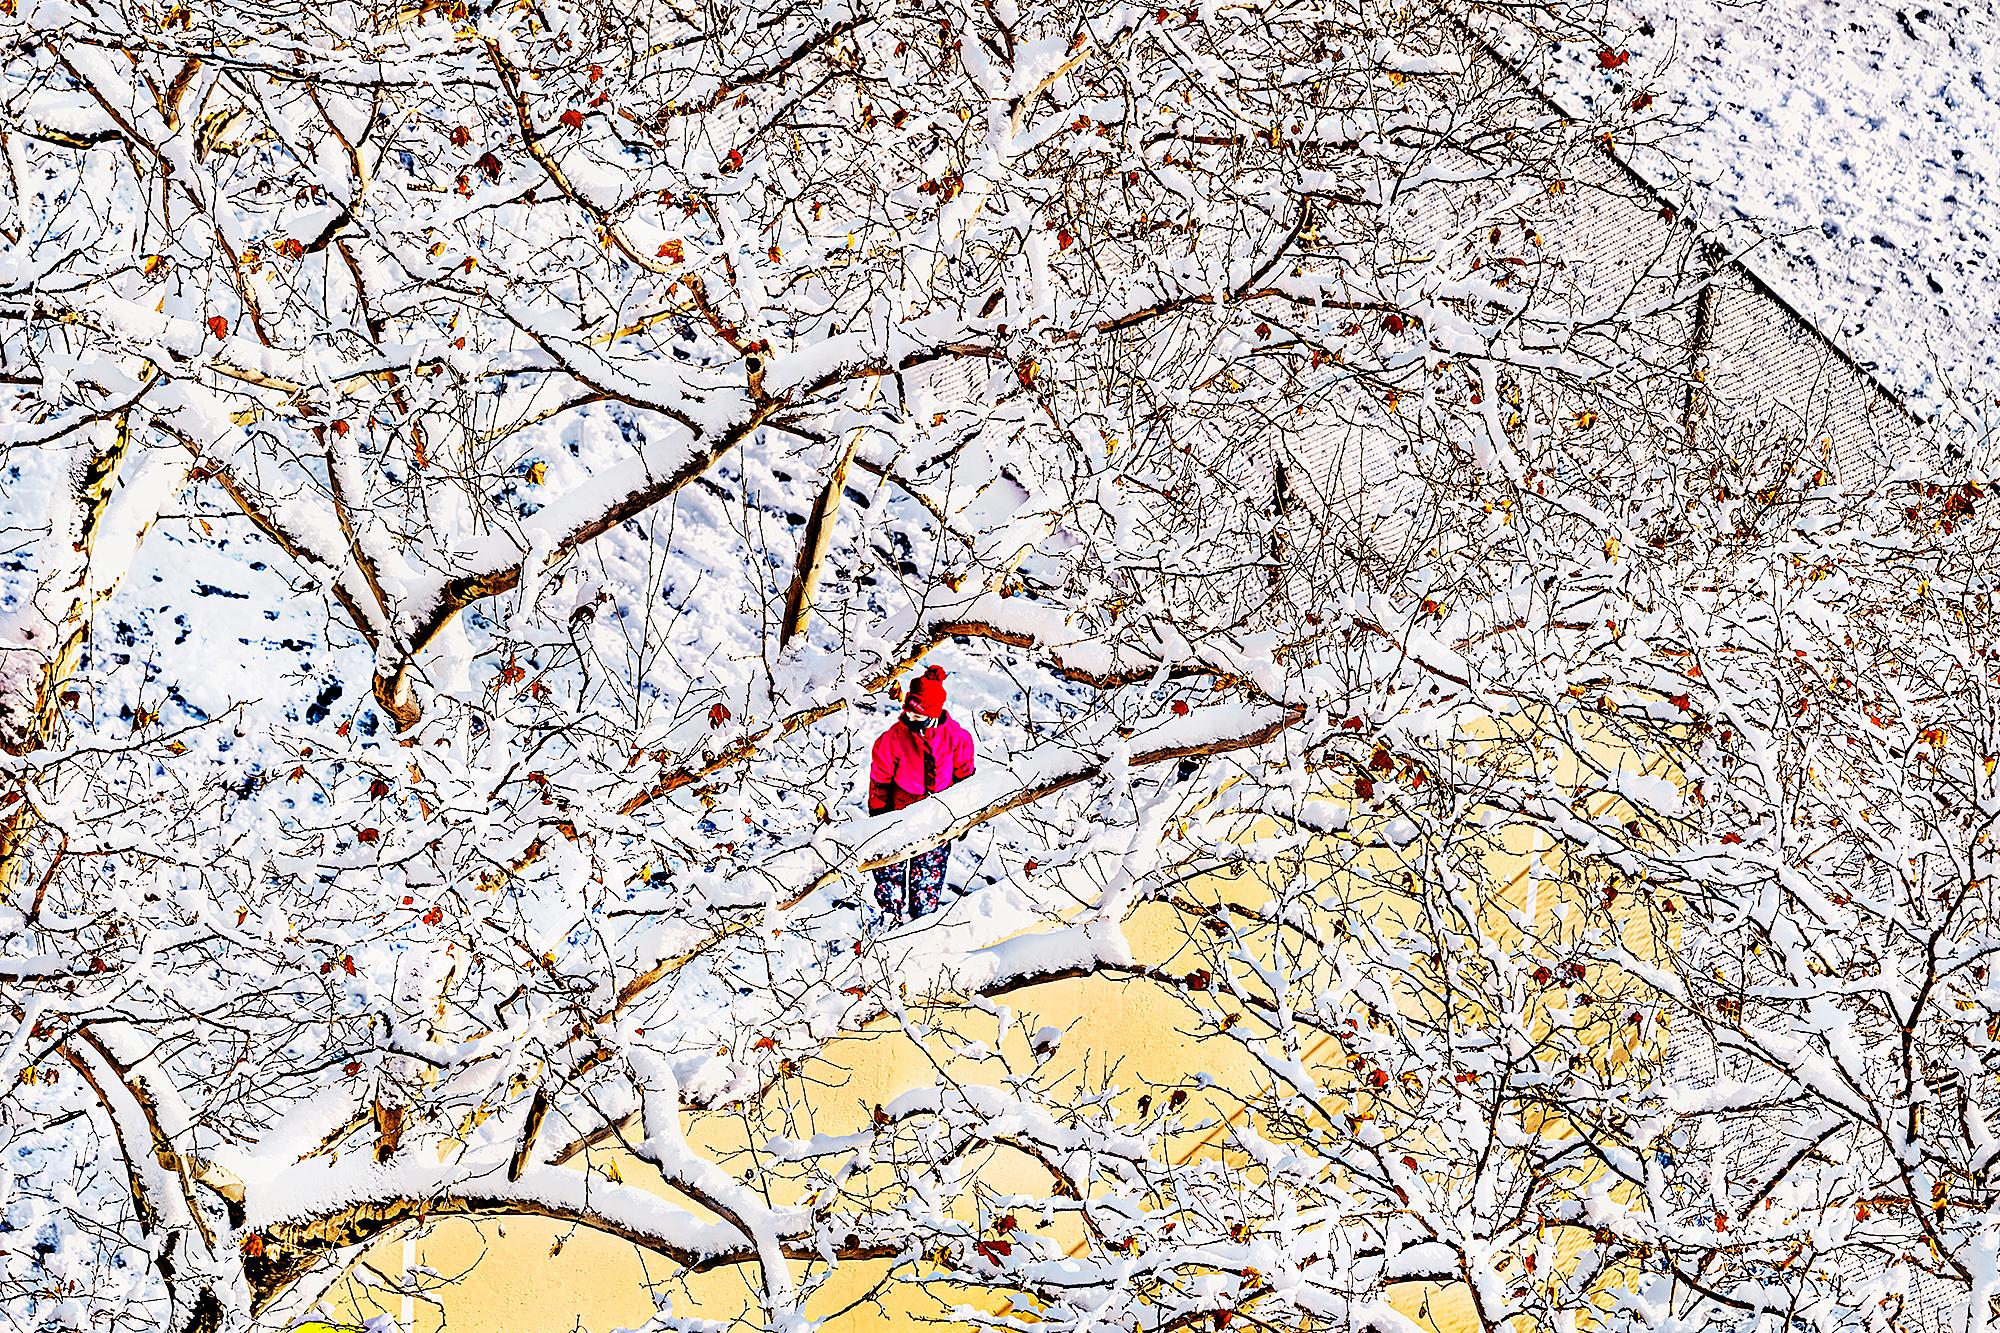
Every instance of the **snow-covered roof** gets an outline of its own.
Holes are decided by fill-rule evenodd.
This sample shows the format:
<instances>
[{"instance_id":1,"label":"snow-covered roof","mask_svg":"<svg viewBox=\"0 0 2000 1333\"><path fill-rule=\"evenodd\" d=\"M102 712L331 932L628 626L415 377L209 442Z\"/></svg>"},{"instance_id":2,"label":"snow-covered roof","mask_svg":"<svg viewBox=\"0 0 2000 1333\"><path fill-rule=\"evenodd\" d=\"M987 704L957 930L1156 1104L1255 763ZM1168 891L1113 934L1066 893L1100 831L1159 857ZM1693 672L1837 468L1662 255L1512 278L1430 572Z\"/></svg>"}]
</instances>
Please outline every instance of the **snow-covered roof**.
<instances>
[{"instance_id":1,"label":"snow-covered roof","mask_svg":"<svg viewBox=\"0 0 2000 1333\"><path fill-rule=\"evenodd\" d=\"M1839 323L1841 307L1800 292L1798 258L1757 233L1689 208L1686 185L1663 152L1696 132L1673 129L1659 147L1577 143L1558 208L1541 229L1581 297L1573 350L1605 366L1612 402L1621 391L1667 396L1649 405L1654 415L1676 417L1692 454L1700 444L1746 445L1761 458L1809 459L1850 484L1877 480L1921 454L1921 430L1936 398L1910 398L1912 342L1897 345L1906 360L1881 367L1870 343ZM1271 450L1287 457L1288 482L1323 516L1351 516L1378 547L1399 542L1418 521L1423 488L1394 460L1404 434L1391 414L1339 402L1345 384L1329 370L1326 403L1313 403L1315 422ZM1541 64L1542 52L1503 35L1484 51L1493 78L1518 81L1527 95L1546 99L1552 114L1573 114L1604 91L1633 96L1623 81L1587 87L1581 70ZM1409 215L1414 235L1457 235L1486 208L1476 186L1429 182L1392 204ZM1572 403L1552 384L1539 409L1545 422L1556 407L1611 411L1605 403ZM1530 450L1559 469L1560 455Z\"/></svg>"},{"instance_id":2,"label":"snow-covered roof","mask_svg":"<svg viewBox=\"0 0 2000 1333\"><path fill-rule=\"evenodd\" d=\"M1624 0L1631 60L1616 72L1599 69L1586 50L1559 55L1566 89L1596 95L1649 91L1684 127L1671 141L1675 160L1660 156L1646 166L1668 172L1702 214L1747 225L1762 238L1751 262L1770 285L1927 416L1945 414L1955 393L1989 408L2000 395L2000 89L2000 8L1991 2L1934 7L1855 4L1850 0L1768 0L1751 6L1715 0L1672 6Z\"/></svg>"}]
</instances>

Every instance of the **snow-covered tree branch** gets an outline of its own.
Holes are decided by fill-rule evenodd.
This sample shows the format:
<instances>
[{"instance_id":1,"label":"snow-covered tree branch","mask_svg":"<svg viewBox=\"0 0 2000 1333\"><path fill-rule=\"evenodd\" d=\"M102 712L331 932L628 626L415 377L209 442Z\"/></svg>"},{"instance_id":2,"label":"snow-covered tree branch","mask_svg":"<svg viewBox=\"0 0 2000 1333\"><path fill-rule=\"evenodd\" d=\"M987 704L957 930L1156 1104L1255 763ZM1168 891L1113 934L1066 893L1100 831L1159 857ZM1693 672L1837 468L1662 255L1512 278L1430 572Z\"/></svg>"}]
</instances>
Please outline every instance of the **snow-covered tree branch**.
<instances>
[{"instance_id":1,"label":"snow-covered tree branch","mask_svg":"<svg viewBox=\"0 0 2000 1333\"><path fill-rule=\"evenodd\" d=\"M1703 322L1730 254L1606 155L1675 146L1607 16L1592 6L846 4L169 6L18 0L0 5L0 986L0 1140L9 1150L0 1303L24 1327L290 1329L376 1244L451 1217L547 1217L621 1239L684 1272L743 1271L742 1308L661 1315L795 1329L839 1273L970 1297L992 1327L1411 1329L1410 1290L1453 1291L1482 1329L1567 1324L1585 1306L1623 1327L1879 1326L1892 1298L1983 1327L1993 1294L1989 837L1996 797L1985 482L1912 451L1895 474L1838 456L1816 398L1735 416ZM1023 1017L1038 987L1083 978L1167 1004L1206 1066L1143 1088ZM869 746L928 667L942 666L978 767L906 808L869 816ZM860 1112L796 1091L833 1040L866 1027L919 1050L935 1074ZM870 928L870 873L950 845L952 902L902 931ZM1610 110L1565 115L1532 77L1548 49L1596 58ZM724 1110L752 1126L750 1147L717 1153L688 1126ZM1599 253L1601 217L1644 220Z\"/></svg>"}]
</instances>

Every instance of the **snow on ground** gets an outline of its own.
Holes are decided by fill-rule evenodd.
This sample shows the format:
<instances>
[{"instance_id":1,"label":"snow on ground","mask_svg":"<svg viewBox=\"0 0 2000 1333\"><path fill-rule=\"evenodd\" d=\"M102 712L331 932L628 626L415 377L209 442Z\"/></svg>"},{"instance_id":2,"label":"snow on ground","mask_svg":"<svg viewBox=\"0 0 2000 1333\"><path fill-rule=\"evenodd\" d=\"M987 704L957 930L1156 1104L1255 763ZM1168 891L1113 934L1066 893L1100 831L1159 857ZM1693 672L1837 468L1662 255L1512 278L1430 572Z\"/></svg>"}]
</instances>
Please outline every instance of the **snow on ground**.
<instances>
[{"instance_id":1,"label":"snow on ground","mask_svg":"<svg viewBox=\"0 0 2000 1333\"><path fill-rule=\"evenodd\" d=\"M1767 241L1749 262L1797 307L1928 416L1949 413L1954 389L1991 408L2000 396L2000 2L1888 4L1846 0L1695 1L1615 0L1629 24L1630 64L1614 73L1601 69L1593 51L1569 50L1563 79L1576 91L1654 93L1660 106L1688 126L1675 142L1680 182L1714 221L1747 220ZM1641 162L1651 175L1664 163Z\"/></svg>"}]
</instances>

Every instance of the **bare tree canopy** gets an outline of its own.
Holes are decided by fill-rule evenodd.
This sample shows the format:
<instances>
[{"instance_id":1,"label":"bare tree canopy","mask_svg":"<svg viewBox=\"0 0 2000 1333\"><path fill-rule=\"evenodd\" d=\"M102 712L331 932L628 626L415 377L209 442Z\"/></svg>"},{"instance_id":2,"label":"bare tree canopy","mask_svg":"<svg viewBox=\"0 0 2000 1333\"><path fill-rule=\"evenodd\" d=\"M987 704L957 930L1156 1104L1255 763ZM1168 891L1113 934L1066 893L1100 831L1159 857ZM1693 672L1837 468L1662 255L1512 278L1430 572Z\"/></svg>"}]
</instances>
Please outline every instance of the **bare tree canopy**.
<instances>
[{"instance_id":1,"label":"bare tree canopy","mask_svg":"<svg viewBox=\"0 0 2000 1333\"><path fill-rule=\"evenodd\" d=\"M1432 1284L1467 1298L1481 1327L1672 1329L1987 1327L1993 1306L2000 920L1988 843L2000 802L1987 486L1617 156L1675 151L1669 127L1596 6L964 4L120 4L0 2L0 1032L0 1309L21 1328L291 1329L370 1245L455 1215L551 1217L620 1238L686 1273L741 1267L755 1296L740 1312L663 1307L654 1327L806 1329L812 1296L852 1266L1010 1302L994 1327L1414 1331L1397 1294ZM1076 976L1162 992L1242 1074L1135 1089L1054 1030L1015 1032L1011 997ZM859 1115L787 1090L829 1042L868 1023L921 1044L946 1008L996 1025L978 1082L944 1069ZM916 673L941 664L979 771L903 811L865 815L867 751ZM861 920L869 872L950 842L955 900L887 939ZM1578 117L1537 91L1538 61L1584 50L1611 92ZM756 1133L727 1159L696 1146L683 1122L728 1107ZM980 1183L996 1154L1033 1164L1028 1193Z\"/></svg>"}]
</instances>

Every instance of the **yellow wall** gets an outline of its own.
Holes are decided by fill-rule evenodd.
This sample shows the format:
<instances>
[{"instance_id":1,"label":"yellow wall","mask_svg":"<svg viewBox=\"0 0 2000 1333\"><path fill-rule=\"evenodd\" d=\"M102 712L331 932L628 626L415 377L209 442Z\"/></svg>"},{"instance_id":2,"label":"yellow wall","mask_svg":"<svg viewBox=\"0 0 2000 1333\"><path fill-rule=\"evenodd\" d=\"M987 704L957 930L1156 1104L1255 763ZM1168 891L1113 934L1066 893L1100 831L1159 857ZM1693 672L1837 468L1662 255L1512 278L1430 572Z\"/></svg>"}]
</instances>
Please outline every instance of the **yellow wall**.
<instances>
[{"instance_id":1,"label":"yellow wall","mask_svg":"<svg viewBox=\"0 0 2000 1333\"><path fill-rule=\"evenodd\" d=\"M654 1312L649 1287L668 1293L678 1315L726 1319L754 1310L751 1266L685 1279L670 1264L586 1229L532 1218L434 1221L416 1243L417 1263L456 1280L438 1284L435 1303L418 1302L416 1328L424 1333L569 1333L580 1326L595 1333L640 1324ZM1221 1088L1249 1086L1257 1075L1237 1043L1211 1031L1197 1036L1182 997L1152 982L1094 977L1037 985L1004 998L1018 1015L1005 1044L1018 1069L1027 1066L1023 1035L1048 1023L1067 1031L1059 1053L1047 1070L1125 1088L1119 1108L1130 1115L1150 1083L1177 1083L1196 1070L1210 1073ZM919 1050L900 1030L884 1025L838 1039L770 1095L765 1130L809 1104L812 1131L837 1134L863 1128L873 1107L934 1078L933 1062L971 1083L994 1082L996 1066L954 1057L945 1049L947 1036L996 1041L995 1018L962 1006L927 1012L940 1031ZM820 1317L846 1311L829 1329L858 1330L905 1323L912 1314L942 1319L947 1306L908 1282L889 1283L883 1302L857 1304L884 1275L884 1263L850 1263L813 1297L807 1313ZM1561 869L1541 837L1513 828L1498 831L1485 869L1496 888L1486 905L1519 909L1533 877ZM1177 974L1199 963L1186 949L1191 919L1170 907L1149 903L1127 925L1137 956ZM1399 1290L1394 1304L1421 1324L1454 1332L1476 1326L1463 1290L1411 1285ZM696 1111L685 1118L691 1143L721 1160L745 1145L749 1129L739 1115ZM1044 1191L1048 1176L1017 1153L997 1148L981 1168L981 1181L997 1190ZM345 1320L399 1310L401 1302L355 1273L333 1292L332 1307ZM1196 901L1258 901L1267 890L1257 879L1212 877L1186 890ZM631 1159L600 1152L590 1169L614 1168L627 1184L645 1187L651 1170ZM388 1275L401 1272L404 1245L399 1238L375 1247L364 1263ZM1642 956L1658 946L1645 912L1624 915L1628 941ZM1386 854L1372 854L1344 872L1393 884L1395 866ZM1175 1146L1179 1157L1223 1150L1218 1129ZM1553 909L1560 892L1543 887L1533 927L1554 931ZM1496 937L1516 930L1496 910L1481 926ZM1312 1054L1331 1067L1342 1058L1337 1046L1326 1040ZM1383 919L1398 916L1396 896L1386 889L1379 903ZM1560 1238L1559 1252L1575 1253L1581 1236ZM1117 1074L1107 1079L1105 1061L1117 1060ZM1232 1108L1218 1099L1212 1108L1226 1115Z\"/></svg>"}]
</instances>

